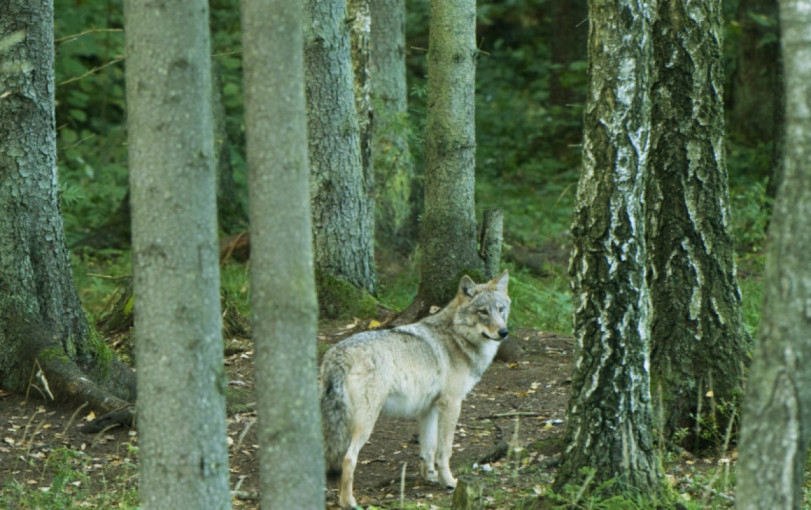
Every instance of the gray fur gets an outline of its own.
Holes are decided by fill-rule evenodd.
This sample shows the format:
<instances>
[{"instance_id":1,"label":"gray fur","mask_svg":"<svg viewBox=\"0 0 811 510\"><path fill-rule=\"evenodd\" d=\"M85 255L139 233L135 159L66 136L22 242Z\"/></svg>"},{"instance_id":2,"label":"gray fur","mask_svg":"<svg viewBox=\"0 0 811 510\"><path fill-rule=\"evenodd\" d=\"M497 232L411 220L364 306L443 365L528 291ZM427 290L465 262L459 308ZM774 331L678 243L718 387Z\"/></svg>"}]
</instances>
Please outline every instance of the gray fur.
<instances>
[{"instance_id":1,"label":"gray fur","mask_svg":"<svg viewBox=\"0 0 811 510\"><path fill-rule=\"evenodd\" d=\"M421 471L426 480L440 481L451 488L456 482L449 469L454 432L462 400L477 382L491 362L501 340L506 337L510 301L507 292L508 275L506 271L492 281L477 286L468 276L462 277L456 297L441 311L416 323L388 330L359 333L335 345L325 354L320 371L322 417L327 465L332 474L342 470L339 502L344 508L356 505L351 491L358 451L367 441L379 414L416 418L420 421Z\"/></svg>"}]
</instances>

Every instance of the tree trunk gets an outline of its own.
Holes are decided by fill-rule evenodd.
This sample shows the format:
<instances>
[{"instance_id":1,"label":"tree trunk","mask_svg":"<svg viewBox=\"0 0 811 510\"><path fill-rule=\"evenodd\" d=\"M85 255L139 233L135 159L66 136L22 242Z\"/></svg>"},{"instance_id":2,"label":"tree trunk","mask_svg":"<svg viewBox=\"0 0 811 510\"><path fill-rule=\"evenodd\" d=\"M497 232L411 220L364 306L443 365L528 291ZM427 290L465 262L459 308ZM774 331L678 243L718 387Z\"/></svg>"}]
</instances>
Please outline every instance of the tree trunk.
<instances>
[{"instance_id":1,"label":"tree trunk","mask_svg":"<svg viewBox=\"0 0 811 510\"><path fill-rule=\"evenodd\" d=\"M310 214L306 116L302 46L302 3L285 0L242 0L243 54L245 75L247 154L250 183L252 320L256 353L257 408L259 413L260 473L263 508L324 508L325 471L318 399L316 350L317 312L313 266Z\"/></svg>"},{"instance_id":2,"label":"tree trunk","mask_svg":"<svg viewBox=\"0 0 811 510\"><path fill-rule=\"evenodd\" d=\"M574 330L577 344L563 460L553 487L558 493L568 484L583 485L582 468L593 468L595 485L615 478L617 491L630 486L645 494L659 493L660 474L654 448L649 381L649 298L645 275L645 209L644 194L648 161L651 110L650 91L652 65L651 22L654 13L650 6L627 0L591 0L589 4L590 24L589 46L590 66L590 87L585 113L584 167L578 187L573 225L573 250L570 269L573 290Z\"/></svg>"},{"instance_id":3,"label":"tree trunk","mask_svg":"<svg viewBox=\"0 0 811 510\"><path fill-rule=\"evenodd\" d=\"M127 64L126 69L134 277L136 356L138 370L139 494L145 508L217 509L230 507L229 480L225 415L225 380L220 311L216 199L208 12L206 0L182 2L125 2Z\"/></svg>"},{"instance_id":4,"label":"tree trunk","mask_svg":"<svg viewBox=\"0 0 811 510\"><path fill-rule=\"evenodd\" d=\"M0 33L3 48L0 69L0 201L3 211L0 215L0 387L13 391L33 393L63 401L87 402L98 412L106 412L128 406L135 393L133 372L112 358L110 351L91 333L72 279L58 196L55 135L53 61L53 6L50 0L13 0L5 3Z\"/></svg>"},{"instance_id":5,"label":"tree trunk","mask_svg":"<svg viewBox=\"0 0 811 510\"><path fill-rule=\"evenodd\" d=\"M688 2L681 0L664 0L658 4L658 14L654 27L654 57L656 66L653 90L651 172L646 196L649 278L652 306L651 331L651 367L656 415L662 419L661 429L668 438L681 427L696 430L696 419L704 419L721 427L731 416L697 416L700 409L716 409L712 403L737 402L750 343L741 318L741 297L736 280L731 226L729 222L729 195L724 143L724 132L721 5L718 1Z\"/></svg>"},{"instance_id":6,"label":"tree trunk","mask_svg":"<svg viewBox=\"0 0 811 510\"><path fill-rule=\"evenodd\" d=\"M405 62L405 0L380 0L371 2L371 90L374 119L372 126L372 167L375 174L376 205L375 222L377 246L393 247L402 252L411 252L416 241L416 195L413 162L409 146L409 134L406 71Z\"/></svg>"},{"instance_id":7,"label":"tree trunk","mask_svg":"<svg viewBox=\"0 0 811 510\"><path fill-rule=\"evenodd\" d=\"M477 229L474 202L475 164L475 69L477 54L475 35L476 21L476 0L431 0L428 64L428 107L425 131L425 210L423 216L421 241L423 251L419 292L430 304L443 304L451 299L462 275L468 273L475 281L483 280L483 264L477 252Z\"/></svg>"},{"instance_id":8,"label":"tree trunk","mask_svg":"<svg viewBox=\"0 0 811 510\"><path fill-rule=\"evenodd\" d=\"M764 283L764 306L745 399L737 468L736 507L742 510L771 508L798 509L802 507L806 460L811 434L811 356L811 309L808 304L811 290L811 221L811 103L811 0L785 0L780 3L783 60L786 72L786 133L785 176L777 197L771 226Z\"/></svg>"},{"instance_id":9,"label":"tree trunk","mask_svg":"<svg viewBox=\"0 0 811 510\"><path fill-rule=\"evenodd\" d=\"M358 121L354 100L349 31L346 15L346 0L306 0L304 10L305 79L308 116L308 133L314 241L313 247L316 271L324 275L344 280L359 288L375 292L375 276L373 254L373 206L369 200L363 168Z\"/></svg>"}]
</instances>

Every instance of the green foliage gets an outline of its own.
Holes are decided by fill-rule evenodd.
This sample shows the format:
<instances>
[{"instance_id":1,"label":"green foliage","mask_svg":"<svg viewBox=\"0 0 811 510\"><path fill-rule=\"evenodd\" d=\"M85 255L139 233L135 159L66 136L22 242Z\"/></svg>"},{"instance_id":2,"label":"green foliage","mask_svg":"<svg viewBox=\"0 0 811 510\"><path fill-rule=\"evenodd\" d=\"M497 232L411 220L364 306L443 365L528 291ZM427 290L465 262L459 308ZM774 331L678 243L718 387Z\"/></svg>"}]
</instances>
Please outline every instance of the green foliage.
<instances>
[{"instance_id":1,"label":"green foliage","mask_svg":"<svg viewBox=\"0 0 811 510\"><path fill-rule=\"evenodd\" d=\"M592 468L582 468L579 472L580 476L583 481L581 485L566 485L562 494L556 494L550 491L547 495L549 499L558 504L554 508L566 509L611 510L650 510L664 508L702 509L711 507L702 503L693 503L688 496L680 494L663 484L659 496L642 493L638 490L628 486L616 477L601 483L595 483L596 470Z\"/></svg>"},{"instance_id":2,"label":"green foliage","mask_svg":"<svg viewBox=\"0 0 811 510\"><path fill-rule=\"evenodd\" d=\"M74 281L79 292L79 296L91 322L114 305L117 291L125 287L132 273L131 255L129 251L107 250L100 251L87 251L81 255L74 253L71 258L71 263Z\"/></svg>"},{"instance_id":3,"label":"green foliage","mask_svg":"<svg viewBox=\"0 0 811 510\"><path fill-rule=\"evenodd\" d=\"M562 269L551 267L554 272L543 278L535 276L524 269L510 267L511 274L509 291L512 301L510 322L517 327L544 330L566 335L572 334L572 320L571 297L569 290L568 279Z\"/></svg>"},{"instance_id":4,"label":"green foliage","mask_svg":"<svg viewBox=\"0 0 811 510\"><path fill-rule=\"evenodd\" d=\"M105 2L92 2L88 0L55 0L55 43L56 113L58 136L57 150L63 213L68 241L72 243L96 226L100 225L119 204L126 193L127 173L126 131L124 125L125 109L123 13L121 0L109 0Z\"/></svg>"},{"instance_id":5,"label":"green foliage","mask_svg":"<svg viewBox=\"0 0 811 510\"><path fill-rule=\"evenodd\" d=\"M249 267L243 264L239 264L229 260L227 263L220 267L220 272L221 292L243 317L250 317L250 301L251 297L250 288L250 276Z\"/></svg>"},{"instance_id":6,"label":"green foliage","mask_svg":"<svg viewBox=\"0 0 811 510\"><path fill-rule=\"evenodd\" d=\"M51 481L47 488L32 487L24 480L6 480L0 487L0 507L18 510L52 508L64 509L97 508L109 508L134 509L138 508L137 490L127 481L135 478L135 466L131 463L122 467L121 480L112 481L108 488L108 480L94 473L98 468L92 465L97 462L88 453L64 447L59 447L51 452L45 460L42 469L42 478Z\"/></svg>"}]
</instances>

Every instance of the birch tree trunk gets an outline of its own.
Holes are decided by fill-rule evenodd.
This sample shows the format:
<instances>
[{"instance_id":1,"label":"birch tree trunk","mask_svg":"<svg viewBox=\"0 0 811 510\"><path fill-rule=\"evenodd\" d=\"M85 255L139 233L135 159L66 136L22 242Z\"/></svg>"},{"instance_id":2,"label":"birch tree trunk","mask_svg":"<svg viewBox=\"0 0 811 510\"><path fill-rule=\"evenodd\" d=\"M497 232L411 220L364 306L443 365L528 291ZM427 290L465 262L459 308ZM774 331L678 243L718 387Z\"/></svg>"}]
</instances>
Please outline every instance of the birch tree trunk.
<instances>
[{"instance_id":1,"label":"birch tree trunk","mask_svg":"<svg viewBox=\"0 0 811 510\"><path fill-rule=\"evenodd\" d=\"M207 1L199 0L186 2L130 0L125 3L127 63L126 69L134 278L136 355L138 371L139 495L144 508L230 509L229 477L225 415L225 379L221 330L215 176L211 99L210 51Z\"/></svg>"},{"instance_id":2,"label":"birch tree trunk","mask_svg":"<svg viewBox=\"0 0 811 510\"><path fill-rule=\"evenodd\" d=\"M135 395L135 379L132 371L114 359L104 344L92 336L73 281L58 197L54 95L53 5L51 0L13 0L4 2L0 35L0 199L0 389L26 392L32 374L42 370L32 389L42 397L67 402L88 402L98 414L128 406Z\"/></svg>"},{"instance_id":3,"label":"birch tree trunk","mask_svg":"<svg viewBox=\"0 0 811 510\"><path fill-rule=\"evenodd\" d=\"M316 355L317 307L313 269L302 35L302 3L288 0L242 0L243 53L245 77L247 153L250 187L252 323L256 353L257 409L259 417L260 469L262 508L323 508L325 504L325 471L318 400Z\"/></svg>"},{"instance_id":4,"label":"birch tree trunk","mask_svg":"<svg viewBox=\"0 0 811 510\"><path fill-rule=\"evenodd\" d=\"M771 225L765 276L764 303L758 335L759 341L754 354L744 405L737 470L736 507L740 509L799 509L803 506L804 478L811 427L811 308L809 301L811 292L811 140L811 0L781 0L780 7L782 33L781 42L786 75L786 129L785 175L777 196Z\"/></svg>"},{"instance_id":5,"label":"birch tree trunk","mask_svg":"<svg viewBox=\"0 0 811 510\"><path fill-rule=\"evenodd\" d=\"M573 250L570 268L573 292L574 330L577 344L563 460L553 487L558 493L568 484L581 485L585 479L580 468L594 468L594 484L615 478L618 490L630 486L646 494L658 494L661 475L654 450L649 380L649 298L645 275L645 189L650 148L652 55L651 28L653 10L649 5L628 0L593 0L589 1L590 26L589 43L590 85L585 113L584 167L578 186L573 225Z\"/></svg>"},{"instance_id":6,"label":"birch tree trunk","mask_svg":"<svg viewBox=\"0 0 811 510\"><path fill-rule=\"evenodd\" d=\"M376 201L375 230L378 245L394 247L403 252L410 252L416 241L416 197L413 162L409 146L409 134L406 71L405 60L406 51L405 28L405 0L376 0L371 3L371 90L374 119L372 126L372 165L375 176Z\"/></svg>"},{"instance_id":7,"label":"birch tree trunk","mask_svg":"<svg viewBox=\"0 0 811 510\"><path fill-rule=\"evenodd\" d=\"M346 0L306 0L304 6L304 53L308 132L314 241L313 246L315 267L319 273L346 281L359 288L375 292L375 276L373 242L373 205L370 201L363 166L358 119L356 112Z\"/></svg>"},{"instance_id":8,"label":"birch tree trunk","mask_svg":"<svg viewBox=\"0 0 811 510\"><path fill-rule=\"evenodd\" d=\"M649 276L652 304L651 335L652 350L651 361L654 401L664 434L668 437L681 427L697 433L696 419L721 426L730 416L709 416L714 403L738 402L750 341L741 317L741 298L736 279L730 216L724 140L722 41L723 30L721 4L714 0L693 1L661 0L653 29L656 76L653 87L651 173L646 197Z\"/></svg>"}]
</instances>

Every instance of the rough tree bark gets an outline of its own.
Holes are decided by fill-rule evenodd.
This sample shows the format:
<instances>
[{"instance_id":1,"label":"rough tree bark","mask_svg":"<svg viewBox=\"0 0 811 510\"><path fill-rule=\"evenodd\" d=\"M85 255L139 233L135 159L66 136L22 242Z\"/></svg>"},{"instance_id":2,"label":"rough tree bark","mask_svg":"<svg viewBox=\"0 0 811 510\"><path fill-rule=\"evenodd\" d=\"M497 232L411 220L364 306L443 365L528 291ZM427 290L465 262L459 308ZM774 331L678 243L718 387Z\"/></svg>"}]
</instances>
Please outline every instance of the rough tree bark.
<instances>
[{"instance_id":1,"label":"rough tree bark","mask_svg":"<svg viewBox=\"0 0 811 510\"><path fill-rule=\"evenodd\" d=\"M229 477L225 414L225 380L220 308L216 197L208 12L206 0L175 2L168 0L131 0L125 3L127 64L126 69L134 279L136 356L138 372L139 496L144 508L230 509Z\"/></svg>"},{"instance_id":2,"label":"rough tree bark","mask_svg":"<svg viewBox=\"0 0 811 510\"><path fill-rule=\"evenodd\" d=\"M477 250L477 230L474 201L475 162L475 70L477 51L475 36L476 22L476 0L431 0L430 12L428 71L428 107L425 131L425 210L423 216L421 241L423 252L419 293L428 304L444 304L451 298L462 274L467 273L478 281L475 274L482 274L484 266Z\"/></svg>"},{"instance_id":3,"label":"rough tree bark","mask_svg":"<svg viewBox=\"0 0 811 510\"><path fill-rule=\"evenodd\" d=\"M306 116L302 46L302 3L285 0L242 0L243 54L245 75L247 152L250 186L252 320L256 353L257 407L259 415L260 471L263 508L324 508L325 470L318 399L316 358L317 308L314 281L310 216Z\"/></svg>"},{"instance_id":4,"label":"rough tree bark","mask_svg":"<svg viewBox=\"0 0 811 510\"><path fill-rule=\"evenodd\" d=\"M590 85L585 113L584 167L578 186L573 225L573 250L570 268L572 280L576 355L563 458L553 489L560 492L568 484L583 484L582 468L594 468L594 484L616 478L618 491L630 486L646 494L658 494L661 475L654 449L649 380L649 298L645 275L646 270L644 194L650 150L651 99L649 94L652 69L651 21L654 13L650 5L629 0L593 0L589 1L590 26L589 43Z\"/></svg>"},{"instance_id":5,"label":"rough tree bark","mask_svg":"<svg viewBox=\"0 0 811 510\"><path fill-rule=\"evenodd\" d=\"M371 2L371 91L374 119L372 126L372 167L374 172L376 197L375 232L378 246L392 247L402 252L410 252L416 242L416 195L413 162L409 146L408 108L405 57L406 52L405 27L405 0L378 0Z\"/></svg>"},{"instance_id":6,"label":"rough tree bark","mask_svg":"<svg viewBox=\"0 0 811 510\"><path fill-rule=\"evenodd\" d=\"M811 427L811 308L809 301L811 292L811 131L811 0L782 0L780 4L783 58L786 74L786 143L784 180L779 190L769 231L770 237L764 281L764 303L758 335L759 341L754 354L745 398L737 468L736 508L743 510L772 508L799 509L803 506L804 478Z\"/></svg>"},{"instance_id":7,"label":"rough tree bark","mask_svg":"<svg viewBox=\"0 0 811 510\"><path fill-rule=\"evenodd\" d=\"M0 387L11 391L26 392L63 401L86 402L99 413L125 408L135 396L135 379L132 371L112 358L111 352L90 330L72 279L58 198L55 134L53 60L53 6L50 0L12 0L4 3L0 31L0 200L3 209L0 215Z\"/></svg>"},{"instance_id":8,"label":"rough tree bark","mask_svg":"<svg viewBox=\"0 0 811 510\"><path fill-rule=\"evenodd\" d=\"M664 421L659 425L667 438L682 427L694 432L699 409L713 410L712 402L738 402L750 341L741 317L741 298L736 279L731 227L729 217L729 197L724 141L722 42L723 30L721 4L714 0L695 1L661 0L657 6L658 13L653 29L655 76L653 88L651 171L646 195L649 280L652 304L651 330L653 391L657 417ZM700 416L719 424L731 416Z\"/></svg>"},{"instance_id":9,"label":"rough tree bark","mask_svg":"<svg viewBox=\"0 0 811 510\"><path fill-rule=\"evenodd\" d=\"M375 292L375 275L373 255L373 206L370 202L363 168L358 121L355 107L349 31L347 20L346 0L306 0L304 7L304 47L306 95L308 114L308 133L314 239L313 244L315 267L320 274L344 280L359 288Z\"/></svg>"}]
</instances>

